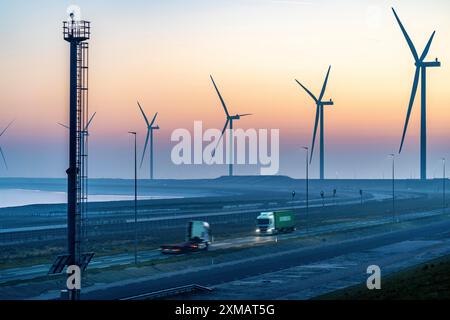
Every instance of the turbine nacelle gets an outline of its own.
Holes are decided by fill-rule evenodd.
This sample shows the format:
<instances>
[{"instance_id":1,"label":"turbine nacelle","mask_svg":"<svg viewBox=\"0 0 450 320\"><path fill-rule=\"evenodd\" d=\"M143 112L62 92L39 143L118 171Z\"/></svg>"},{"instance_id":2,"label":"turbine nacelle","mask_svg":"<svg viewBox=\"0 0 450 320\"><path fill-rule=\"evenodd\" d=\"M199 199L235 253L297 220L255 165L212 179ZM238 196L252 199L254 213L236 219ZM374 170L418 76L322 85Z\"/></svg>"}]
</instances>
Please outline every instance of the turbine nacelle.
<instances>
[{"instance_id":1,"label":"turbine nacelle","mask_svg":"<svg viewBox=\"0 0 450 320\"><path fill-rule=\"evenodd\" d=\"M147 126L147 129L148 131L153 130L158 130L160 129L159 125L150 125L152 126Z\"/></svg>"},{"instance_id":2,"label":"turbine nacelle","mask_svg":"<svg viewBox=\"0 0 450 320\"><path fill-rule=\"evenodd\" d=\"M320 106L332 106L334 105L334 101L333 103L332 99L328 100L330 101L327 101L323 102L321 101L317 104Z\"/></svg>"},{"instance_id":3,"label":"turbine nacelle","mask_svg":"<svg viewBox=\"0 0 450 320\"><path fill-rule=\"evenodd\" d=\"M420 62L420 61L415 63L415 66L418 67L441 67L441 62L436 57L435 61L427 62Z\"/></svg>"},{"instance_id":4,"label":"turbine nacelle","mask_svg":"<svg viewBox=\"0 0 450 320\"><path fill-rule=\"evenodd\" d=\"M237 115L227 117L228 120L240 120L242 116L243 117L253 115L251 114L235 114Z\"/></svg>"}]
</instances>

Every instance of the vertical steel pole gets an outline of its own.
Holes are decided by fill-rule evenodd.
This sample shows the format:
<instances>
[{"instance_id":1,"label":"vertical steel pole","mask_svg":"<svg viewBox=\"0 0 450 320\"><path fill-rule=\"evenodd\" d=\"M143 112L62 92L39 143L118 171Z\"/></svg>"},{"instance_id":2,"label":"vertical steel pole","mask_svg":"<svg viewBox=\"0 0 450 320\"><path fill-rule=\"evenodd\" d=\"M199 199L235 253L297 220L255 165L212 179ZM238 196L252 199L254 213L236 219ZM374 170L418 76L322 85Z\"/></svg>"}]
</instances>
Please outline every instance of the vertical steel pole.
<instances>
[{"instance_id":1,"label":"vertical steel pole","mask_svg":"<svg viewBox=\"0 0 450 320\"><path fill-rule=\"evenodd\" d=\"M305 178L306 186L306 228L308 232L309 226L309 218L308 220L309 214L309 149L308 147L304 147L302 148L306 150L306 180Z\"/></svg>"},{"instance_id":2,"label":"vertical steel pole","mask_svg":"<svg viewBox=\"0 0 450 320\"><path fill-rule=\"evenodd\" d=\"M135 232L134 251L135 264L137 265L138 261L137 252L137 238L138 240L137 233L137 133L135 133L134 136L134 191L135 195L134 200L134 212Z\"/></svg>"},{"instance_id":3,"label":"vertical steel pole","mask_svg":"<svg viewBox=\"0 0 450 320\"><path fill-rule=\"evenodd\" d=\"M69 169L67 170L68 180L68 206L67 210L68 230L68 249L70 256L69 264L72 265L76 264L76 254L75 250L76 223L76 177L77 172L76 161L76 155L77 139L76 135L77 127L77 50L78 44L75 40L70 43L70 97L69 126Z\"/></svg>"},{"instance_id":4,"label":"vertical steel pole","mask_svg":"<svg viewBox=\"0 0 450 320\"><path fill-rule=\"evenodd\" d=\"M446 159L444 158L442 159L443 163L443 214L445 214L446 210L446 199L445 194L446 196L446 189L445 191L446 186L445 182L446 178Z\"/></svg>"},{"instance_id":5,"label":"vertical steel pole","mask_svg":"<svg viewBox=\"0 0 450 320\"><path fill-rule=\"evenodd\" d=\"M396 156L392 155L392 202L393 218L394 223L395 221L395 157Z\"/></svg>"},{"instance_id":6,"label":"vertical steel pole","mask_svg":"<svg viewBox=\"0 0 450 320\"><path fill-rule=\"evenodd\" d=\"M324 180L324 111L323 106L324 105L320 106L320 180Z\"/></svg>"},{"instance_id":7,"label":"vertical steel pole","mask_svg":"<svg viewBox=\"0 0 450 320\"><path fill-rule=\"evenodd\" d=\"M137 144L136 139L137 141L137 134L135 134L134 137L134 263L137 264ZM153 156L153 151L152 154Z\"/></svg>"},{"instance_id":8,"label":"vertical steel pole","mask_svg":"<svg viewBox=\"0 0 450 320\"><path fill-rule=\"evenodd\" d=\"M307 149L306 156L306 202L307 216L309 216L309 161L309 149Z\"/></svg>"},{"instance_id":9,"label":"vertical steel pole","mask_svg":"<svg viewBox=\"0 0 450 320\"><path fill-rule=\"evenodd\" d=\"M150 128L150 179L153 180L154 178L154 173L153 168L154 168L153 164L154 159L153 146L153 128Z\"/></svg>"},{"instance_id":10,"label":"vertical steel pole","mask_svg":"<svg viewBox=\"0 0 450 320\"><path fill-rule=\"evenodd\" d=\"M67 249L69 257L66 265L73 265L80 266L80 246L81 236L80 232L82 215L84 208L84 189L83 181L85 173L79 170L85 170L83 161L79 159L84 157L83 151L84 147L82 127L84 122L85 110L85 97L82 92L84 89L84 75L83 71L85 67L83 63L85 58L82 45L83 41L88 40L90 35L89 22L80 22L74 20L74 13L70 14L71 21L63 23L64 40L70 43L69 92L69 165L66 171L67 177ZM78 300L80 297L80 289L70 289L68 293L70 300Z\"/></svg>"},{"instance_id":11,"label":"vertical steel pole","mask_svg":"<svg viewBox=\"0 0 450 320\"><path fill-rule=\"evenodd\" d=\"M421 165L421 180L427 180L427 153L426 155L427 149L427 125L426 102L426 67L421 67L421 77L422 75L421 82L421 127L420 140L421 144L420 148L421 160L420 167Z\"/></svg>"},{"instance_id":12,"label":"vertical steel pole","mask_svg":"<svg viewBox=\"0 0 450 320\"><path fill-rule=\"evenodd\" d=\"M128 132L128 133L133 135L134 137L134 261L137 266L138 261L137 252L137 244L138 240L137 233L137 133L135 132Z\"/></svg>"},{"instance_id":13,"label":"vertical steel pole","mask_svg":"<svg viewBox=\"0 0 450 320\"><path fill-rule=\"evenodd\" d=\"M229 176L233 176L233 167L234 153L233 128L233 119L230 119L230 135L229 133L230 140L229 145L230 149L229 154Z\"/></svg>"}]
</instances>

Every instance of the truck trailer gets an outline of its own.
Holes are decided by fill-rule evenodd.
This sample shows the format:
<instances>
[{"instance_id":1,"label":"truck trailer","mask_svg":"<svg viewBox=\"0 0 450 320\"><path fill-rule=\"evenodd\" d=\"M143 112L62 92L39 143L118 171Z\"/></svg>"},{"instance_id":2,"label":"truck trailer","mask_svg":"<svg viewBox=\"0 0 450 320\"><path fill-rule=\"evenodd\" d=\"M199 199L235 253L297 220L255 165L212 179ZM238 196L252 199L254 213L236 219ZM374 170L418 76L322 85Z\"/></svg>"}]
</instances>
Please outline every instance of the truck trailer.
<instances>
[{"instance_id":1,"label":"truck trailer","mask_svg":"<svg viewBox=\"0 0 450 320\"><path fill-rule=\"evenodd\" d=\"M208 222L200 221L190 221L187 226L186 234L186 238L184 242L180 243L172 244L165 244L160 247L161 253L166 254L180 254L201 251L207 251L210 244L210 226Z\"/></svg>"},{"instance_id":2,"label":"truck trailer","mask_svg":"<svg viewBox=\"0 0 450 320\"><path fill-rule=\"evenodd\" d=\"M295 214L293 211L276 211L272 212L262 212L257 218L257 225L256 234L264 234L268 235L275 234L292 232L296 229Z\"/></svg>"}]
</instances>

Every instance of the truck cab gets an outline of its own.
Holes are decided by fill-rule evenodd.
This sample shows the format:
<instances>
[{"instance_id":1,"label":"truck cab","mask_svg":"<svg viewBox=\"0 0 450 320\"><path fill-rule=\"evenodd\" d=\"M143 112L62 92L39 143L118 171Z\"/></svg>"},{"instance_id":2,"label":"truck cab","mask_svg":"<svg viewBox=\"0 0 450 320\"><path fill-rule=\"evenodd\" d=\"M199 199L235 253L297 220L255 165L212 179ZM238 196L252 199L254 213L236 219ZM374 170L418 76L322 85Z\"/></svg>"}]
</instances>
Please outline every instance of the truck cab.
<instances>
[{"instance_id":1,"label":"truck cab","mask_svg":"<svg viewBox=\"0 0 450 320\"><path fill-rule=\"evenodd\" d=\"M257 218L257 226L256 233L267 234L272 234L275 230L274 212L262 212Z\"/></svg>"},{"instance_id":2,"label":"truck cab","mask_svg":"<svg viewBox=\"0 0 450 320\"><path fill-rule=\"evenodd\" d=\"M198 245L202 248L207 249L211 241L210 236L210 226L208 222L200 221L191 221L188 223L186 237L186 242L190 242Z\"/></svg>"}]
</instances>

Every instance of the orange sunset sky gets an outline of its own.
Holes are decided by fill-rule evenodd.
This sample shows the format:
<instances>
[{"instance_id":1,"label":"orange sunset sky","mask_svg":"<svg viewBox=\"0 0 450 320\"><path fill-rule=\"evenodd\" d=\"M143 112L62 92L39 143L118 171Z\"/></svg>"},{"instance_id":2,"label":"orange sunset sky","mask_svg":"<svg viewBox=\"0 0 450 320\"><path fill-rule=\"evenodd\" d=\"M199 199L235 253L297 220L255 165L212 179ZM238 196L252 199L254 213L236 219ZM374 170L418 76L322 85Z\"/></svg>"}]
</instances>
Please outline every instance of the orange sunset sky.
<instances>
[{"instance_id":1,"label":"orange sunset sky","mask_svg":"<svg viewBox=\"0 0 450 320\"><path fill-rule=\"evenodd\" d=\"M225 117L208 75L213 75L231 113L251 113L255 115L236 122L238 128L280 128L280 174L304 178L304 158L301 146L311 144L315 107L313 102L293 80L298 79L318 95L328 66L333 65L325 98L333 98L335 105L325 111L326 175L330 178L379 178L390 175L388 155L398 150L414 73L414 61L390 8L395 8L420 54L432 32L437 31L427 60L440 59L442 67L428 70L428 175L441 177L440 158L450 157L449 94L450 74L450 2L446 0L423 1L415 0L388 1L362 0L325 1L319 0L217 0L107 1L92 0L75 2L81 8L82 18L92 22L92 36L90 43L90 111L98 113L90 131L90 177L132 177L131 138L126 131L138 130L140 153L146 129L136 104L139 99L149 117L158 110L160 130L156 137L156 178L201 178L216 177L227 173L226 166L175 166L170 162L171 132L178 128L192 129L194 120L202 120L204 128L222 128ZM0 165L0 177L64 177L67 164L67 132L55 123L68 121L68 44L62 39L62 21L67 18L66 10L71 1L12 1L0 0L0 29L3 37L0 55L0 130L12 120L17 120L0 141L8 160L9 170ZM420 90L414 108L404 150L398 158L399 177L417 177L419 172L419 146ZM236 174L257 174L258 166L236 166ZM318 152L311 168L313 177L318 174ZM141 177L148 177L148 167L140 169Z\"/></svg>"}]
</instances>

